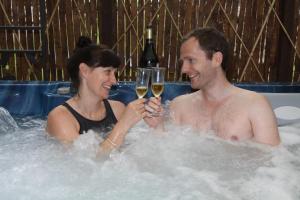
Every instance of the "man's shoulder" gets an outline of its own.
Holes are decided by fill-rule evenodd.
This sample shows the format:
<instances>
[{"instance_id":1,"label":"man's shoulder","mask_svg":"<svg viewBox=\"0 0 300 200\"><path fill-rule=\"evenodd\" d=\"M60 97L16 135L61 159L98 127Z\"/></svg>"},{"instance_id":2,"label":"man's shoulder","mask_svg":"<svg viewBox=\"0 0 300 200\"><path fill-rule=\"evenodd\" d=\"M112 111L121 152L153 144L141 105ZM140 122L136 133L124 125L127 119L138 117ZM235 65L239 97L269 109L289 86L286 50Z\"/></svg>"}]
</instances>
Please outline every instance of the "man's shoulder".
<instances>
[{"instance_id":1,"label":"man's shoulder","mask_svg":"<svg viewBox=\"0 0 300 200\"><path fill-rule=\"evenodd\" d=\"M253 91L241 88L237 88L236 96L239 97L251 100L259 99L263 99L264 97L264 95L260 93Z\"/></svg>"},{"instance_id":2,"label":"man's shoulder","mask_svg":"<svg viewBox=\"0 0 300 200\"><path fill-rule=\"evenodd\" d=\"M196 92L192 93L191 93L178 96L173 99L170 104L171 109L175 109L176 107L176 109L186 107L186 106L191 104L192 103L194 98L195 98Z\"/></svg>"},{"instance_id":3,"label":"man's shoulder","mask_svg":"<svg viewBox=\"0 0 300 200\"><path fill-rule=\"evenodd\" d=\"M257 92L244 89L240 88L239 88L237 93L236 93L235 97L237 101L241 101L245 104L248 105L247 108L252 108L250 107L257 106L259 104L265 104L269 102L267 98L262 94Z\"/></svg>"},{"instance_id":4,"label":"man's shoulder","mask_svg":"<svg viewBox=\"0 0 300 200\"><path fill-rule=\"evenodd\" d=\"M193 99L195 95L196 92L192 93L190 93L182 95L180 95L174 98L171 102L172 103L184 103L188 101L189 100Z\"/></svg>"}]
</instances>

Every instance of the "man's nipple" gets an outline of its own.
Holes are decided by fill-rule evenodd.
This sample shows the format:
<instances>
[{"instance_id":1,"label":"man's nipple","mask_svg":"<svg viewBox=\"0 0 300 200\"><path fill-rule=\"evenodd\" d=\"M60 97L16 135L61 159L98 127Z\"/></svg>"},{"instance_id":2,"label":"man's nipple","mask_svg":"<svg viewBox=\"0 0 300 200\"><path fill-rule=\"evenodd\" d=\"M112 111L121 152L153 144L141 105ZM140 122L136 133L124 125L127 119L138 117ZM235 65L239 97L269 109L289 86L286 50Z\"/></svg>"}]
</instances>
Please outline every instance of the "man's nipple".
<instances>
[{"instance_id":1,"label":"man's nipple","mask_svg":"<svg viewBox=\"0 0 300 200\"><path fill-rule=\"evenodd\" d=\"M236 136L231 136L230 140L231 138L231 141L238 141L238 137Z\"/></svg>"}]
</instances>

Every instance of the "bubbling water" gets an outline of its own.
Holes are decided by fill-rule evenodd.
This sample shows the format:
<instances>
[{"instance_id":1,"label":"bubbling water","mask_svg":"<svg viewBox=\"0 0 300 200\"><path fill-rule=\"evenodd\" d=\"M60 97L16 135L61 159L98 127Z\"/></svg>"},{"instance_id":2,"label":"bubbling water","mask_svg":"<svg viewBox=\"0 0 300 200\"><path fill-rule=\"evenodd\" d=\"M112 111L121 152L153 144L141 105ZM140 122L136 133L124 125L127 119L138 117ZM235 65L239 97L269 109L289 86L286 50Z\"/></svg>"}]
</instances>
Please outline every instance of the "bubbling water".
<instances>
[{"instance_id":1,"label":"bubbling water","mask_svg":"<svg viewBox=\"0 0 300 200\"><path fill-rule=\"evenodd\" d=\"M253 200L257 199L272 200L280 199L295 200L300 198L300 125L285 127L280 127L282 142L281 146L274 148L249 142L240 143L225 141L210 134L197 133L186 127L176 127L169 124L166 133L161 133L150 129L142 122L136 126L128 133L125 143L121 149L114 151L107 156L97 154L101 140L96 133L90 132L80 136L71 146L64 146L46 135L44 129L46 121L38 119L23 119L17 123L19 128L8 133L0 135L0 188L1 198L6 199L114 199L126 200L163 199L169 200L178 199L216 199L225 200L246 199Z\"/></svg>"}]
</instances>

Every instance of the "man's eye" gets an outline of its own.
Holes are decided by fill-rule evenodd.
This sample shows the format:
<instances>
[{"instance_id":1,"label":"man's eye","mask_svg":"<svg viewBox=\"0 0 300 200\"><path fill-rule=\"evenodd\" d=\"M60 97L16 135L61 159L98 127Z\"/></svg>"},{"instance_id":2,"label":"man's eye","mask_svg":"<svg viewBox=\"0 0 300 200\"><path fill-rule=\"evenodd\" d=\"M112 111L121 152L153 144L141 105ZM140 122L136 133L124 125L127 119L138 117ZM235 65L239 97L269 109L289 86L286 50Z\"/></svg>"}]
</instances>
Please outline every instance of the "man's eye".
<instances>
[{"instance_id":1,"label":"man's eye","mask_svg":"<svg viewBox=\"0 0 300 200\"><path fill-rule=\"evenodd\" d=\"M190 64L194 64L196 62L195 59L188 59L188 61Z\"/></svg>"},{"instance_id":2,"label":"man's eye","mask_svg":"<svg viewBox=\"0 0 300 200\"><path fill-rule=\"evenodd\" d=\"M111 70L106 70L103 72L107 75L109 75L111 72Z\"/></svg>"}]
</instances>

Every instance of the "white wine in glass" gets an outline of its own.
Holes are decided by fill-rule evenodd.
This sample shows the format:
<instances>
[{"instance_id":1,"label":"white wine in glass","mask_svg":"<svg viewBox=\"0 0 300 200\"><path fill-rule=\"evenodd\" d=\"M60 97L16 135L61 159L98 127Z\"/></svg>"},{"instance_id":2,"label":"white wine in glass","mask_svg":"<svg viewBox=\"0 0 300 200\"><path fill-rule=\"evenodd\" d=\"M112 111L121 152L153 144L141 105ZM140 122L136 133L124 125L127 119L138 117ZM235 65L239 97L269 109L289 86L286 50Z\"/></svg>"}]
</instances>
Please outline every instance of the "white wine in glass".
<instances>
[{"instance_id":1,"label":"white wine in glass","mask_svg":"<svg viewBox=\"0 0 300 200\"><path fill-rule=\"evenodd\" d=\"M137 68L136 81L136 93L138 97L139 98L143 98L147 93L148 89L149 81L151 74L151 69L143 68Z\"/></svg>"},{"instance_id":2,"label":"white wine in glass","mask_svg":"<svg viewBox=\"0 0 300 200\"><path fill-rule=\"evenodd\" d=\"M155 97L158 97L163 93L164 89L164 84L165 68L154 67L153 69L152 67L152 73L151 84L151 88L152 92Z\"/></svg>"},{"instance_id":3,"label":"white wine in glass","mask_svg":"<svg viewBox=\"0 0 300 200\"><path fill-rule=\"evenodd\" d=\"M151 88L152 92L155 97L159 97L162 93L164 89L164 84L162 83L152 83Z\"/></svg>"},{"instance_id":4,"label":"white wine in glass","mask_svg":"<svg viewBox=\"0 0 300 200\"><path fill-rule=\"evenodd\" d=\"M142 86L138 86L140 87L136 87L136 93L138 97L138 98L142 98L147 94L148 88L149 87Z\"/></svg>"}]
</instances>

